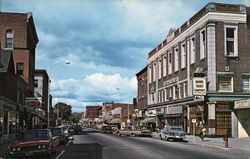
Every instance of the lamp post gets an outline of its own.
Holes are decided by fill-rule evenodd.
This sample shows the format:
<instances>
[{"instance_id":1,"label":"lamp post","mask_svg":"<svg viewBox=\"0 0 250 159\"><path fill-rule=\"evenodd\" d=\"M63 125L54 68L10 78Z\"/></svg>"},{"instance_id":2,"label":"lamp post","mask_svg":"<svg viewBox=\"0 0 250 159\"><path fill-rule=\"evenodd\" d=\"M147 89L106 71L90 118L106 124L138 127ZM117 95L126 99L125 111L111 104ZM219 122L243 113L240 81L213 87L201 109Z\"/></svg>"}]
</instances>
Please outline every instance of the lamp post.
<instances>
[{"instance_id":1,"label":"lamp post","mask_svg":"<svg viewBox=\"0 0 250 159\"><path fill-rule=\"evenodd\" d=\"M49 128L50 124L50 84L51 82L49 78L48 79L48 91L47 106L47 128ZM57 65L61 63L59 62L57 62L55 63L48 68L48 70L51 69ZM68 65L72 62L68 61L63 62L64 64Z\"/></svg>"}]
</instances>

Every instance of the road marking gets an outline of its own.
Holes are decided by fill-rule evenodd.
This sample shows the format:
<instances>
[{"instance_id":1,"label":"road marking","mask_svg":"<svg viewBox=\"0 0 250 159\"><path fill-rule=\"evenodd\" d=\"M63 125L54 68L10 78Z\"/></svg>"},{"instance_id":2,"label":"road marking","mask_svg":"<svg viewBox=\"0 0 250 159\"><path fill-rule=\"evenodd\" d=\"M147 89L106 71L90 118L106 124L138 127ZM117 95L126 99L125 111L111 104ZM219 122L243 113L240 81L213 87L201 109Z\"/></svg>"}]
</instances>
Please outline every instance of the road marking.
<instances>
[{"instance_id":1,"label":"road marking","mask_svg":"<svg viewBox=\"0 0 250 159\"><path fill-rule=\"evenodd\" d=\"M211 145L206 144L202 144L191 142L187 142L190 144L198 145L203 146L212 147L213 148L217 148L225 150L229 150L231 148L227 148L219 146Z\"/></svg>"},{"instance_id":2,"label":"road marking","mask_svg":"<svg viewBox=\"0 0 250 159\"><path fill-rule=\"evenodd\" d=\"M55 159L59 159L63 154L65 151L64 149Z\"/></svg>"}]
</instances>

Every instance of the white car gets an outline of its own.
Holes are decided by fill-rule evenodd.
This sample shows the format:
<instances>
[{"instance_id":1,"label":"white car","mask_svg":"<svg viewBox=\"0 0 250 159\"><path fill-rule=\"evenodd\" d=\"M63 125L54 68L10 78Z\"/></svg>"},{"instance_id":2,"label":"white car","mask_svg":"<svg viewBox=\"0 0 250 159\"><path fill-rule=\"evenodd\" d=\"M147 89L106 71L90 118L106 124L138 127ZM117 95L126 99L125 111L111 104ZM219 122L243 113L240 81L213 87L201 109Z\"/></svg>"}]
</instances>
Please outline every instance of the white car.
<instances>
[{"instance_id":1,"label":"white car","mask_svg":"<svg viewBox=\"0 0 250 159\"><path fill-rule=\"evenodd\" d=\"M186 133L183 131L182 126L168 126L168 125L164 127L163 131L160 132L160 139L163 140L170 140L168 139L177 140L181 140L181 141L185 139L186 137Z\"/></svg>"}]
</instances>

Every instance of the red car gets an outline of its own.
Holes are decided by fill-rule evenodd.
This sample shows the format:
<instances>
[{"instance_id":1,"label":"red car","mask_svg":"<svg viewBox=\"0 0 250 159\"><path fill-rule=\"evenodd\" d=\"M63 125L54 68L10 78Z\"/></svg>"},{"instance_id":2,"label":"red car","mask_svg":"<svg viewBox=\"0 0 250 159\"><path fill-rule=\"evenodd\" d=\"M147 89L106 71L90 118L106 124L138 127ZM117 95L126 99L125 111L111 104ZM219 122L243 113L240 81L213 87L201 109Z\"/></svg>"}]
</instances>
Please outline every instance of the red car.
<instances>
[{"instance_id":1,"label":"red car","mask_svg":"<svg viewBox=\"0 0 250 159\"><path fill-rule=\"evenodd\" d=\"M19 157L26 158L24 157L43 155L47 157L45 158L50 158L51 154L51 153L55 152L57 147L59 144L59 138L57 137L52 137L51 131L48 129L38 129L36 130L31 130L21 133L17 140L12 144L9 147L9 155L12 157Z\"/></svg>"}]
</instances>

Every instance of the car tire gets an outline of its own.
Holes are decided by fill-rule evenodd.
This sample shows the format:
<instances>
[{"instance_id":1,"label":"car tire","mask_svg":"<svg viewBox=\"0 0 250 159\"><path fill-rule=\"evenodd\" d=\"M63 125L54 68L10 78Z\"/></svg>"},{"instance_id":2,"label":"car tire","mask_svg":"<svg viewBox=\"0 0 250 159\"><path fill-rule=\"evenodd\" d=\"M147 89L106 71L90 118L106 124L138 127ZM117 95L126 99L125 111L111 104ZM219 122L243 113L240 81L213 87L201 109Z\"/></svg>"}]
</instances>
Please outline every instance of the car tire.
<instances>
[{"instance_id":1,"label":"car tire","mask_svg":"<svg viewBox=\"0 0 250 159\"><path fill-rule=\"evenodd\" d=\"M119 136L121 136L121 133L118 133Z\"/></svg>"},{"instance_id":2,"label":"car tire","mask_svg":"<svg viewBox=\"0 0 250 159\"><path fill-rule=\"evenodd\" d=\"M132 137L136 137L136 134L132 133L134 134L131 134Z\"/></svg>"}]
</instances>

